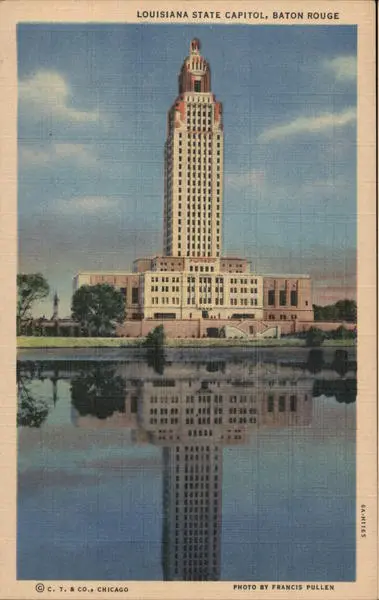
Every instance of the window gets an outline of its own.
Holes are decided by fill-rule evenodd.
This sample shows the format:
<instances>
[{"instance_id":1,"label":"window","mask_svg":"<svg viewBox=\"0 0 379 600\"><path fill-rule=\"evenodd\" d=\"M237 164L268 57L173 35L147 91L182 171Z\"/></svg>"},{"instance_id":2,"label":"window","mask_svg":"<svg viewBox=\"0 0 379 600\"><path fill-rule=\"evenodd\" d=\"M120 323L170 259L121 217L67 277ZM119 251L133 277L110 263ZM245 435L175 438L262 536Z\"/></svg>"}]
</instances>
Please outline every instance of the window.
<instances>
[{"instance_id":1,"label":"window","mask_svg":"<svg viewBox=\"0 0 379 600\"><path fill-rule=\"evenodd\" d=\"M139 288L133 287L132 290L132 304L138 304L139 302Z\"/></svg>"},{"instance_id":2,"label":"window","mask_svg":"<svg viewBox=\"0 0 379 600\"><path fill-rule=\"evenodd\" d=\"M201 92L201 81L199 80L200 81L195 81L194 84L194 91L197 92Z\"/></svg>"},{"instance_id":3,"label":"window","mask_svg":"<svg viewBox=\"0 0 379 600\"><path fill-rule=\"evenodd\" d=\"M279 295L279 300L280 306L285 306L286 304L286 291L284 290L280 290Z\"/></svg>"}]
</instances>

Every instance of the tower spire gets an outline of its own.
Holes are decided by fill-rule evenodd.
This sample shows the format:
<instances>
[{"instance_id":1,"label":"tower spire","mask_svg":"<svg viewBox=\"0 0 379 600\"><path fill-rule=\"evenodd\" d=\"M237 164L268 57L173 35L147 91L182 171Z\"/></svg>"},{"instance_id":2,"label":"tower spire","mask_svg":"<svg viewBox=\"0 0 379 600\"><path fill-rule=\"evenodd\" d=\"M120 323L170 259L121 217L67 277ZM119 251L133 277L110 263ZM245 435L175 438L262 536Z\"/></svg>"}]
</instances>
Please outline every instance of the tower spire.
<instances>
[{"instance_id":1,"label":"tower spire","mask_svg":"<svg viewBox=\"0 0 379 600\"><path fill-rule=\"evenodd\" d=\"M59 299L57 291L55 291L53 299L53 314L52 319L54 320L58 320L58 315Z\"/></svg>"}]
</instances>

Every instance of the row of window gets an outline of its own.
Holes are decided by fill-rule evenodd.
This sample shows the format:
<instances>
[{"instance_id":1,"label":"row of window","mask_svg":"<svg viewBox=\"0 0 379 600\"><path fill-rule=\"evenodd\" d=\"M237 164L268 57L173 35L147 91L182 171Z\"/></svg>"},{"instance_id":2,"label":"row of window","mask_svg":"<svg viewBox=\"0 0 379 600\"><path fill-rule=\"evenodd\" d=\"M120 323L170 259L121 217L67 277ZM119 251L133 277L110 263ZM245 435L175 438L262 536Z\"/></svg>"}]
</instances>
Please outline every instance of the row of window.
<instances>
[{"instance_id":1,"label":"row of window","mask_svg":"<svg viewBox=\"0 0 379 600\"><path fill-rule=\"evenodd\" d=\"M279 290L278 298L279 302L279 306L286 306L288 297L286 290ZM290 305L296 307L298 304L298 294L296 290L291 290L289 299L290 301ZM268 290L268 306L276 306L276 300L275 298L276 294L275 290Z\"/></svg>"},{"instance_id":2,"label":"row of window","mask_svg":"<svg viewBox=\"0 0 379 600\"><path fill-rule=\"evenodd\" d=\"M212 253L210 249L205 253L200 251L194 251L186 250L188 251L182 254L181 249L178 249L178 256L184 256L189 257L194 256L199 257L204 256L209 257L214 256L219 257L220 255L220 251L218 248L215 253ZM171 251L169 247L167 251Z\"/></svg>"},{"instance_id":3,"label":"row of window","mask_svg":"<svg viewBox=\"0 0 379 600\"><path fill-rule=\"evenodd\" d=\"M192 451L192 452L188 454L186 453L184 457L185 461L191 461L191 465L193 461L201 461L205 462L205 461L209 462L210 459L216 463L218 459L217 453L212 451L207 445L205 452L205 447L197 446L188 449ZM215 472L218 471L218 465L215 463L213 467ZM176 459L179 460L179 454L176 454ZM210 465L206 465L207 473ZM194 448L197 451L194 454ZM197 466L194 464L195 468Z\"/></svg>"},{"instance_id":4,"label":"row of window","mask_svg":"<svg viewBox=\"0 0 379 600\"><path fill-rule=\"evenodd\" d=\"M230 293L235 293L246 294L250 293L251 294L256 294L258 293L258 289L256 288L250 288L250 292L248 288L242 288L242 287L238 289L237 287L231 287L230 289Z\"/></svg>"},{"instance_id":5,"label":"row of window","mask_svg":"<svg viewBox=\"0 0 379 600\"><path fill-rule=\"evenodd\" d=\"M187 183L189 184L192 179L194 185L203 183L204 188L207 183L209 187L211 185L214 174L220 175L220 170L219 159L217 159L216 168L216 172L212 174L212 167L214 164L209 157L208 161L206 156L202 157L198 156L197 163L194 156L191 161L186 161L187 171ZM182 157L179 155L179 170L177 171L172 168L168 167L167 178L167 184L171 189L173 180L177 173L178 178L183 177L182 166Z\"/></svg>"},{"instance_id":6,"label":"row of window","mask_svg":"<svg viewBox=\"0 0 379 600\"><path fill-rule=\"evenodd\" d=\"M221 146L219 138L217 141L217 147L214 139L214 135L209 135L199 134L195 132L187 132L187 148L191 149L200 146L208 148L212 147L215 149L220 150ZM172 157L173 151L172 141L169 146L167 155ZM179 151L183 148L182 142L182 138L179 137Z\"/></svg>"},{"instance_id":7,"label":"row of window","mask_svg":"<svg viewBox=\"0 0 379 600\"><path fill-rule=\"evenodd\" d=\"M191 134L193 135L187 133L187 148L191 149L197 147L195 146L214 147L220 150L221 146L219 136L217 139L217 147L213 140L213 136L208 134L209 135L199 135L199 137L197 140L197 134ZM182 139L183 138L179 137L179 149L182 149ZM172 151L172 148L169 149Z\"/></svg>"},{"instance_id":8,"label":"row of window","mask_svg":"<svg viewBox=\"0 0 379 600\"><path fill-rule=\"evenodd\" d=\"M204 222L203 223L204 228L200 229L197 233L197 235L193 235L192 237L192 241L195 242L197 241L195 240L204 236L207 236L209 243L211 240L211 236L209 235L211 227L211 221L208 221L208 223ZM184 233L180 224L179 224L177 230L178 236L179 238L179 234ZM189 237L191 233L189 226L187 228L187 237L190 239ZM206 229L206 225L208 225L208 230ZM219 236L215 236L218 237L217 241L219 241ZM199 220L199 224L200 226L200 222Z\"/></svg>"},{"instance_id":9,"label":"row of window","mask_svg":"<svg viewBox=\"0 0 379 600\"><path fill-rule=\"evenodd\" d=\"M212 223L209 215L208 219L202 223L198 219L198 229L194 234L193 229L196 224L195 219L193 219L192 224L188 223L187 226L187 230L184 229L183 232L182 231L181 225L178 226L178 230L180 227L180 233L187 234L188 241L193 241L194 243L202 237L207 236L209 240L211 239ZM217 220L216 229L216 233L219 237L220 233L219 228L220 226ZM172 237L172 232L170 232L169 236ZM187 217L189 219L189 212ZM203 227L200 226L203 225Z\"/></svg>"},{"instance_id":10,"label":"row of window","mask_svg":"<svg viewBox=\"0 0 379 600\"><path fill-rule=\"evenodd\" d=\"M154 292L160 292L164 293L165 292L169 292L169 286L162 286L154 285L151 287L151 291ZM174 292L178 292L180 291L180 287L178 286L171 286L171 291ZM161 289L158 288L160 287Z\"/></svg>"},{"instance_id":11,"label":"row of window","mask_svg":"<svg viewBox=\"0 0 379 600\"><path fill-rule=\"evenodd\" d=\"M182 132L179 132L178 137L179 135L179 141L181 141L183 136ZM218 142L221 138L221 134L219 132L217 135L217 140ZM197 136L195 135L199 135L200 138L200 135L198 134L191 134L195 137Z\"/></svg>"},{"instance_id":12,"label":"row of window","mask_svg":"<svg viewBox=\"0 0 379 600\"><path fill-rule=\"evenodd\" d=\"M202 138L204 140L194 141L192 145L190 139L187 144L187 153L194 152L198 152L199 149L208 150L209 154L214 150L219 156L221 151L220 144L217 144L217 149L212 143L212 139ZM179 148L178 146L179 155L182 153L183 149L181 142L179 142Z\"/></svg>"},{"instance_id":13,"label":"row of window","mask_svg":"<svg viewBox=\"0 0 379 600\"><path fill-rule=\"evenodd\" d=\"M203 142L194 142L191 146L191 142L188 143L186 150L186 156L187 160L191 158L198 157L204 158L209 160L214 156L222 157L222 151L219 145L218 145L217 149L214 145L210 139L208 144L206 140ZM179 145L177 158L178 157L180 161L183 159L183 152L184 148Z\"/></svg>"},{"instance_id":14,"label":"row of window","mask_svg":"<svg viewBox=\"0 0 379 600\"><path fill-rule=\"evenodd\" d=\"M187 133L190 134L195 132L208 133L212 132L213 126L213 119L188 119L187 122Z\"/></svg>"},{"instance_id":15,"label":"row of window","mask_svg":"<svg viewBox=\"0 0 379 600\"><path fill-rule=\"evenodd\" d=\"M158 408L153 408L151 409L150 410L150 414L156 414L160 413L163 414L167 414L169 413L168 408L161 408L159 411ZM175 407L176 408L171 408L170 413L173 414L177 414L179 413L179 409Z\"/></svg>"},{"instance_id":16,"label":"row of window","mask_svg":"<svg viewBox=\"0 0 379 600\"><path fill-rule=\"evenodd\" d=\"M211 246L209 243L208 246L204 243L201 245L199 242L197 245L188 241L187 244L187 250L188 252L193 251L195 256L196 256L196 249L199 253L199 256L203 255L200 252L202 249L204 253L207 249L208 253L211 251ZM178 245L178 250L181 250L181 243L179 240ZM204 254L206 256L210 256L210 254ZM191 254L187 255L190 256Z\"/></svg>"},{"instance_id":17,"label":"row of window","mask_svg":"<svg viewBox=\"0 0 379 600\"><path fill-rule=\"evenodd\" d=\"M189 207L187 210L187 235L190 236L192 232L192 238L195 242L196 237L202 234L206 234L206 229L210 235L210 231L212 226L211 216L212 218L211 210L210 208L207 215L205 208L203 212L204 216L202 220L201 217L200 208L197 213L193 210L191 220L191 213ZM216 223L216 227L219 228L220 226L220 215L217 211L216 216L217 220ZM177 216L179 217L178 228L181 232L181 213ZM194 225L196 228L196 217L197 219L197 230L194 234ZM217 229L217 235L221 232ZM172 232L170 232L170 233L172 236Z\"/></svg>"},{"instance_id":18,"label":"row of window","mask_svg":"<svg viewBox=\"0 0 379 600\"><path fill-rule=\"evenodd\" d=\"M254 403L257 399L251 395L248 396L244 395L232 395L225 398L226 402L235 403L246 403L249 401ZM196 397L192 395L186 395L186 403L194 403L197 399L199 403L212 403L212 395L200 395ZM217 394L216 393L213 397L214 404L223 403L224 398L223 395ZM287 380L279 380L278 384L284 387L287 383ZM151 396L151 402L157 402L157 396ZM249 381L248 384L249 387L254 386L255 382L253 381ZM288 381L289 384L293 385L293 382ZM230 383L230 380L227 380L227 383ZM164 399L167 400L166 396ZM190 410L194 409L187 409Z\"/></svg>"},{"instance_id":19,"label":"row of window","mask_svg":"<svg viewBox=\"0 0 379 600\"><path fill-rule=\"evenodd\" d=\"M183 140L183 136L188 139L188 133L178 132L178 137L179 143ZM195 138L198 136L199 138L203 138L204 137L200 134L193 133L190 137ZM218 142L221 140L221 133L217 133L216 138ZM168 142L172 142L173 138L171 135L167 141ZM208 135L209 139L211 139L215 136L211 134L210 134Z\"/></svg>"},{"instance_id":20,"label":"row of window","mask_svg":"<svg viewBox=\"0 0 379 600\"><path fill-rule=\"evenodd\" d=\"M286 396L280 395L278 401L278 406L279 412L285 412L287 404L286 400ZM297 395L291 395L289 399L290 409L291 412L296 412L297 408ZM275 404L276 404L274 396L270 395L267 401L267 408L268 412L274 412Z\"/></svg>"},{"instance_id":21,"label":"row of window","mask_svg":"<svg viewBox=\"0 0 379 600\"><path fill-rule=\"evenodd\" d=\"M163 418L163 417L159 419L155 418L150 418L149 422L150 422L151 425L161 424L159 425L169 424L173 425L174 424L178 424L178 418L171 418L169 421L168 418ZM159 440L160 439L167 439L164 437L160 436Z\"/></svg>"},{"instance_id":22,"label":"row of window","mask_svg":"<svg viewBox=\"0 0 379 600\"><path fill-rule=\"evenodd\" d=\"M199 159L197 166L193 159L192 170L190 163L188 164L187 177L187 181L188 185L192 179L193 185L199 185L202 183L205 189L207 182L209 186L212 181L212 165L210 161L208 163ZM178 180L178 185L182 184L181 178L183 178L183 174L181 170L182 166L179 163ZM171 183L172 176L169 177Z\"/></svg>"},{"instance_id":23,"label":"row of window","mask_svg":"<svg viewBox=\"0 0 379 600\"><path fill-rule=\"evenodd\" d=\"M156 297L152 297L152 304L160 304L165 305L163 304L169 305L167 304L178 305L180 304L180 298L178 297L172 297L171 302L170 304L170 300L168 297L160 297L162 298Z\"/></svg>"},{"instance_id":24,"label":"row of window","mask_svg":"<svg viewBox=\"0 0 379 600\"><path fill-rule=\"evenodd\" d=\"M250 279L250 282L249 281L247 278L240 278L242 279L235 278L231 278L230 281L231 284L236 284L247 285L250 283L250 285L257 285L258 281L256 278L254 278ZM242 268L242 264L239 265L239 267ZM231 266L232 267L234 267L233 263Z\"/></svg>"},{"instance_id":25,"label":"row of window","mask_svg":"<svg viewBox=\"0 0 379 600\"><path fill-rule=\"evenodd\" d=\"M209 473L210 471L210 465L208 464L204 464L196 463L194 464L186 462L184 466L184 472L187 473L205 473L205 472ZM183 473L183 465L176 464L176 468L177 470L181 470Z\"/></svg>"},{"instance_id":26,"label":"row of window","mask_svg":"<svg viewBox=\"0 0 379 600\"><path fill-rule=\"evenodd\" d=\"M200 118L195 118L195 117L187 120L187 125L190 130L191 126L193 128L200 128L202 125L204 129L208 124L208 128L210 128L212 124L212 119Z\"/></svg>"},{"instance_id":27,"label":"row of window","mask_svg":"<svg viewBox=\"0 0 379 600\"><path fill-rule=\"evenodd\" d=\"M214 272L214 266L210 266L204 265L206 266L199 265L201 266L195 265L196 266L190 265L189 270L191 272ZM195 280L193 277L193 281Z\"/></svg>"},{"instance_id":28,"label":"row of window","mask_svg":"<svg viewBox=\"0 0 379 600\"><path fill-rule=\"evenodd\" d=\"M197 188L201 188L201 184L203 183L203 180L197 180L193 178L192 179L192 185L190 179L188 176L187 187L187 193L191 192L190 191L191 185L194 190ZM178 193L181 194L183 190L182 189L181 183L179 183L178 186ZM220 173L216 173L216 180L220 180ZM208 187L211 188L211 183L209 180Z\"/></svg>"},{"instance_id":29,"label":"row of window","mask_svg":"<svg viewBox=\"0 0 379 600\"><path fill-rule=\"evenodd\" d=\"M214 417L211 423L210 418L200 418L196 419L189 417L185 419L185 425L223 425L223 416ZM152 425L178 425L180 420L176 417L171 417L170 419L166 417L151 417L148 422ZM257 424L257 417L246 416L244 417L229 417L225 422L232 424ZM164 430L157 436L161 439L167 439L167 437L173 438L174 433L172 431ZM286 408L284 404L279 403L279 412L285 412ZM274 412L274 407L269 405L268 412ZM227 433L233 436L237 433L235 430ZM291 406L291 412L296 412L296 403L293 408ZM204 436L208 435L207 430L204 430ZM193 434L189 430L188 435L190 436ZM202 436L201 432L197 435ZM209 435L213 435L210 432Z\"/></svg>"},{"instance_id":30,"label":"row of window","mask_svg":"<svg viewBox=\"0 0 379 600\"><path fill-rule=\"evenodd\" d=\"M207 482L211 479L208 475L190 474L186 474L184 478L185 482L195 482L193 483ZM203 485L204 486L199 486L199 494L202 495L208 495L209 493L208 489ZM213 480L217 481L218 480L218 476L216 474ZM204 487L205 489L204 491L200 488Z\"/></svg>"},{"instance_id":31,"label":"row of window","mask_svg":"<svg viewBox=\"0 0 379 600\"><path fill-rule=\"evenodd\" d=\"M245 298L238 299L236 298L231 298L230 301L230 305L233 306L239 306L237 305L244 306L249 306L247 305L253 306L257 306L258 302L257 298L249 298L251 299Z\"/></svg>"},{"instance_id":32,"label":"row of window","mask_svg":"<svg viewBox=\"0 0 379 600\"><path fill-rule=\"evenodd\" d=\"M201 107L197 106L187 106L187 117L193 115L202 116L200 115L207 116L211 116L213 112L212 107L213 106L205 106Z\"/></svg>"},{"instance_id":33,"label":"row of window","mask_svg":"<svg viewBox=\"0 0 379 600\"><path fill-rule=\"evenodd\" d=\"M188 432L188 436L193 437L204 437L213 436L213 432L212 429L207 430L207 429L203 430L189 430Z\"/></svg>"},{"instance_id":34,"label":"row of window","mask_svg":"<svg viewBox=\"0 0 379 600\"><path fill-rule=\"evenodd\" d=\"M152 282L178 282L180 281L180 277L178 276L170 276L172 277L166 276L152 276L151 279ZM166 263L162 263L162 266L166 266ZM171 265L172 268L176 267L174 266L176 265Z\"/></svg>"},{"instance_id":35,"label":"row of window","mask_svg":"<svg viewBox=\"0 0 379 600\"><path fill-rule=\"evenodd\" d=\"M172 292L173 293L180 293L180 286L176 285L169 286L167 285L151 285L151 292L166 293ZM212 292L212 287L213 287L216 294L224 295L224 286L216 283L212 286L211 282L207 282L206 285L199 285L198 288L199 292ZM255 295L259 292L257 288L251 288L250 292L246 289L241 288L238 292L237 288L230 288L230 294L250 294ZM242 298L239 303L238 298L231 298L231 305L235 306L240 303L244 306L247 306L246 302L249 298ZM188 285L187 286L187 292L195 292L196 287L194 279L192 285L190 285L190 279L187 278ZM257 298L250 298L250 306L257 306L258 302ZM286 319L286 315L280 315L281 320ZM269 319L277 318L275 316L270 314ZM296 315L292 315L292 318L296 318ZM201 277L200 282L201 284Z\"/></svg>"},{"instance_id":36,"label":"row of window","mask_svg":"<svg viewBox=\"0 0 379 600\"><path fill-rule=\"evenodd\" d=\"M271 320L277 320L277 315L271 314L269 314L268 319ZM287 320L287 315L285 314L280 314L279 319L282 320ZM296 314L292 314L291 316L291 320L297 320L297 316Z\"/></svg>"},{"instance_id":37,"label":"row of window","mask_svg":"<svg viewBox=\"0 0 379 600\"><path fill-rule=\"evenodd\" d=\"M199 203L203 198L206 193L206 186L203 182L203 193L201 190L200 182L198 181L197 189L194 184L194 188L192 194L192 201L196 201L196 194L198 201ZM221 181L217 180L216 185L217 185L216 196L216 202L219 203L220 201L220 182ZM191 192L188 188L186 197L187 207L191 202ZM181 189L178 195L178 208L181 209L181 204L182 198ZM211 194L212 185L211 182L208 182L208 193ZM167 216L171 216L172 208L171 204L168 208Z\"/></svg>"}]
</instances>

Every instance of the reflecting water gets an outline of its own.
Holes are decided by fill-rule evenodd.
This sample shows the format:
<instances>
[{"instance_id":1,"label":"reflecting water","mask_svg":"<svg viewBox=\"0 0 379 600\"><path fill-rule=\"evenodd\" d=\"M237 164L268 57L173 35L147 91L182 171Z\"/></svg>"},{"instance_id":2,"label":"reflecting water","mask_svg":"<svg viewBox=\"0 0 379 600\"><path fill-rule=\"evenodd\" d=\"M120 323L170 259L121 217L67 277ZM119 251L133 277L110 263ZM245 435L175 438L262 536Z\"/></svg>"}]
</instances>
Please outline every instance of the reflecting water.
<instances>
[{"instance_id":1,"label":"reflecting water","mask_svg":"<svg viewBox=\"0 0 379 600\"><path fill-rule=\"evenodd\" d=\"M275 349L232 360L227 353L211 360L180 351L171 362L165 356L115 360L21 360L17 372L19 395L17 422L19 426L18 533L18 575L19 579L208 580L286 580L341 581L355 578L355 430L356 364L346 350L326 355L320 349L278 358Z\"/></svg>"}]
</instances>

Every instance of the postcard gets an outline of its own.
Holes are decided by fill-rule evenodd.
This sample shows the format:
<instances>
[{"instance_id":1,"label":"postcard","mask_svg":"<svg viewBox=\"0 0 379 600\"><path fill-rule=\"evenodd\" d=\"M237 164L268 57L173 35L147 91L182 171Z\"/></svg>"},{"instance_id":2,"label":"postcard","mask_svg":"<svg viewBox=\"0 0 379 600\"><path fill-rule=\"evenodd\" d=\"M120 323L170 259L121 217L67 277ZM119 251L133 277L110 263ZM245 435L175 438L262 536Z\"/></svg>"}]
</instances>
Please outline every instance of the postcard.
<instances>
[{"instance_id":1,"label":"postcard","mask_svg":"<svg viewBox=\"0 0 379 600\"><path fill-rule=\"evenodd\" d=\"M134 599L324 598L366 600L377 599L377 394L375 96L375 5L368 1L238 2L32 1L16 0L0 3L1 154L2 196L1 242L3 307L2 378L0 596L5 599L113 598Z\"/></svg>"}]
</instances>

